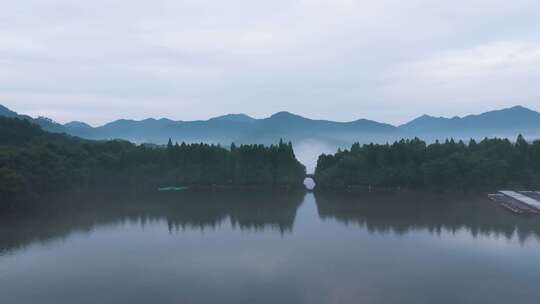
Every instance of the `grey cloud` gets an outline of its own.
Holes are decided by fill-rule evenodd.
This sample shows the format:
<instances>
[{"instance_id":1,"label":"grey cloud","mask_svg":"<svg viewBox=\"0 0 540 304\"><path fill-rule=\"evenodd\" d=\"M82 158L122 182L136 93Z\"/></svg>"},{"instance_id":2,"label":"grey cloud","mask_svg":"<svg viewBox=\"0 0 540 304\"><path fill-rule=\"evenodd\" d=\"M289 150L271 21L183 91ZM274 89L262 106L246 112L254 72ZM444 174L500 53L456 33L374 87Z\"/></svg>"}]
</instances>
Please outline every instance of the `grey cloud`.
<instances>
[{"instance_id":1,"label":"grey cloud","mask_svg":"<svg viewBox=\"0 0 540 304\"><path fill-rule=\"evenodd\" d=\"M280 110L296 112L310 117L349 120L361 117L399 123L423 113L454 115L464 112L479 112L499 106L519 103L536 109L540 108L540 93L536 86L540 77L539 44L540 2L531 0L411 1L384 0L380 1L329 0L265 1L160 0L156 1L126 0L77 2L65 0L22 0L4 2L0 22L0 102L18 111L47 115L60 121L85 120L97 124L119 117L140 118L155 116L189 120L231 112L243 112L259 118ZM482 65L489 56L503 63L497 66Z\"/></svg>"}]
</instances>

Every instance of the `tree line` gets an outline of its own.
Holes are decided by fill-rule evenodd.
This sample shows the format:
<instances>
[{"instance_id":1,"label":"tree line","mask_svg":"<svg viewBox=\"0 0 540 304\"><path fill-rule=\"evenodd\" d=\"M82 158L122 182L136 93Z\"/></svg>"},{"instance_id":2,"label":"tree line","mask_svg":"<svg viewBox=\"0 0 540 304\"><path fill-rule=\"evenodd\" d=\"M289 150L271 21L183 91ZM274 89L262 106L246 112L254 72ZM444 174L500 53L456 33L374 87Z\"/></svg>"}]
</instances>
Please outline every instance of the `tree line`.
<instances>
[{"instance_id":1,"label":"tree line","mask_svg":"<svg viewBox=\"0 0 540 304\"><path fill-rule=\"evenodd\" d=\"M294 187L302 185L305 174L305 167L296 159L291 143L280 142L272 146L254 145L231 145L230 149L217 145L200 143L192 144L169 142L167 146L136 144L121 140L91 141L63 134L49 133L29 121L16 118L0 117L0 195L2 200L15 197L80 187L115 185L131 185L155 187L167 185L186 185L209 186L213 185L234 186L279 186Z\"/></svg>"},{"instance_id":2,"label":"tree line","mask_svg":"<svg viewBox=\"0 0 540 304\"><path fill-rule=\"evenodd\" d=\"M447 140L442 143L438 141L429 145L417 138L397 141L392 144L353 144L349 150L340 150L332 155L321 155L318 159L315 175L317 187L326 188L339 188L355 186L423 188L441 190L485 190L503 187L534 187L540 185L540 141L528 142L520 135L514 143L506 139L485 139L479 142L471 139L467 144L462 141Z\"/></svg>"},{"instance_id":3,"label":"tree line","mask_svg":"<svg viewBox=\"0 0 540 304\"><path fill-rule=\"evenodd\" d=\"M127 185L140 187L179 186L228 186L301 187L305 174L305 167L296 159L291 142L280 142L274 145L234 145L226 148L219 145L200 143L173 143L170 139L166 146L142 144L138 145L122 140L90 141L67 135L46 132L37 125L23 119L0 117L0 202L10 198L81 187ZM540 183L540 141L528 142L520 135L515 142L504 139L485 139L479 142L472 140L468 142L449 140L428 144L418 138L398 141L391 144L353 144L349 150L339 150L333 155L319 155L315 172L316 188L373 187L396 187L459 190L479 190L506 187L534 187Z\"/></svg>"}]
</instances>

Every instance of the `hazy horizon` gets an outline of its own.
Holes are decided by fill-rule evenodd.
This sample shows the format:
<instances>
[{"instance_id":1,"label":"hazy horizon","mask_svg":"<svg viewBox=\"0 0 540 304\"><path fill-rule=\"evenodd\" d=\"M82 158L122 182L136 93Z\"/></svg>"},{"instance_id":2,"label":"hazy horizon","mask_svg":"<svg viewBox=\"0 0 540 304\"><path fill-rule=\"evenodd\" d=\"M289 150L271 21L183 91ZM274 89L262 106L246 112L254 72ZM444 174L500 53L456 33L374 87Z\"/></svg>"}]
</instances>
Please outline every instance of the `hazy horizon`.
<instances>
[{"instance_id":1,"label":"hazy horizon","mask_svg":"<svg viewBox=\"0 0 540 304\"><path fill-rule=\"evenodd\" d=\"M280 110L269 114L265 116L256 116L243 112L236 112L222 113L215 116L203 117L191 120L181 118L176 118L174 114L170 114L169 116L144 116L139 118L123 117L114 118L109 121L105 121L97 124L79 119L76 118L64 120L59 120L54 117L52 117L37 113L33 115L29 113L21 112L7 104L0 103L0 105L4 106L10 110L16 112L20 115L29 115L35 118L40 117L44 117L49 118L56 122L63 124L74 122L82 122L94 127L99 127L107 124L108 123L120 120L128 120L141 121L147 119L167 119L180 122L183 121L204 121L228 115L245 115L251 118L258 119L263 119L268 118L275 114L282 112L287 112L292 114L301 116L308 119L317 120L323 120L343 123L350 122L361 119L365 119L392 125L397 127L401 125L409 122L424 115L435 117L451 118L456 117L462 118L471 115L479 115L488 112L506 109L514 107L523 107L538 112L540 111L534 108L521 105L510 105L504 108L497 108L487 109L481 112L469 113L465 113L461 115L454 115L448 114L439 116L428 113L419 113L408 120L398 123L394 123L382 120L377 120L362 116L349 120L336 120L326 117L315 118L303 115L299 113L293 112L286 110Z\"/></svg>"}]
</instances>

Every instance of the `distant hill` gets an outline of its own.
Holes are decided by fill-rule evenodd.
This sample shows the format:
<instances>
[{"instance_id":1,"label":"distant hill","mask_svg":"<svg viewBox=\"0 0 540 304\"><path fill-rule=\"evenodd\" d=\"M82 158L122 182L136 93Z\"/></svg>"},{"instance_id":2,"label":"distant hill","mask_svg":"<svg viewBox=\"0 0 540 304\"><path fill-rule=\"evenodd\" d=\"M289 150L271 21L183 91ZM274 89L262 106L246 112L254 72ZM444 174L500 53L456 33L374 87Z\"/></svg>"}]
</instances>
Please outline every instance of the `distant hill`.
<instances>
[{"instance_id":1,"label":"distant hill","mask_svg":"<svg viewBox=\"0 0 540 304\"><path fill-rule=\"evenodd\" d=\"M20 114L7 108L6 106L0 105L0 116L7 117L16 117L28 120L38 125L43 129L51 132L62 133L70 133L68 128L61 124L57 123L51 119L42 116L35 118L33 118L27 115Z\"/></svg>"},{"instance_id":2,"label":"distant hill","mask_svg":"<svg viewBox=\"0 0 540 304\"><path fill-rule=\"evenodd\" d=\"M205 120L191 121L175 121L168 119L154 119L136 120L120 119L98 127L93 127L83 122L77 121L70 122L63 125L43 117L33 118L19 114L5 107L0 105L0 116L18 116L32 121L48 131L63 133L90 139L104 139L119 138L141 143L165 144L169 138L179 142L210 142L228 145L232 142L241 143L260 143L264 144L275 143L281 138L298 143L305 141L320 142L333 147L347 146L356 141L363 143L374 142L382 143L403 138L419 137L428 140L451 138L462 139L490 137L498 136L514 138L521 132L527 139L540 138L540 113L520 106L461 117L448 118L423 115L401 126L397 126L364 119L347 122L309 119L289 112L279 112L267 118L257 119L244 114L230 114Z\"/></svg>"},{"instance_id":3,"label":"distant hill","mask_svg":"<svg viewBox=\"0 0 540 304\"><path fill-rule=\"evenodd\" d=\"M487 112L477 115L470 115L463 117L443 118L445 117L435 117L424 115L398 127L406 133L426 138L443 138L447 137L462 138L503 137L515 137L519 132L525 135L529 138L537 138L540 134L540 113L521 106L517 106L509 108Z\"/></svg>"},{"instance_id":4,"label":"distant hill","mask_svg":"<svg viewBox=\"0 0 540 304\"><path fill-rule=\"evenodd\" d=\"M2 105L0 105L0 116L11 117L15 117L19 115L16 112L12 111L4 106Z\"/></svg>"}]
</instances>

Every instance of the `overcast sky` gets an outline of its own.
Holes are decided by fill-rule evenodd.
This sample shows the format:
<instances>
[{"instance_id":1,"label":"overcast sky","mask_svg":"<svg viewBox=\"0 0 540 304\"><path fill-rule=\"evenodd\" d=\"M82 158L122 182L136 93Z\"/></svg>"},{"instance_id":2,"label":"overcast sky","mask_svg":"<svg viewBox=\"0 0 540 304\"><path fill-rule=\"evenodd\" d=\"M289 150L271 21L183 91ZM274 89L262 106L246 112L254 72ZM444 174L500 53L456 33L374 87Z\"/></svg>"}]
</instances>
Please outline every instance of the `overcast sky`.
<instances>
[{"instance_id":1,"label":"overcast sky","mask_svg":"<svg viewBox=\"0 0 540 304\"><path fill-rule=\"evenodd\" d=\"M80 120L96 125L119 118L165 117L181 120L203 119L227 113L245 113L255 117L264 117L278 111L285 110L309 117L344 121L364 118L393 123L401 123L421 114L451 116L473 113L520 104L540 111L540 1L536 0L406 0L355 1L351 0L227 0L94 0L90 1L46 0L0 0L0 102L18 112L49 117L61 122Z\"/></svg>"}]
</instances>

